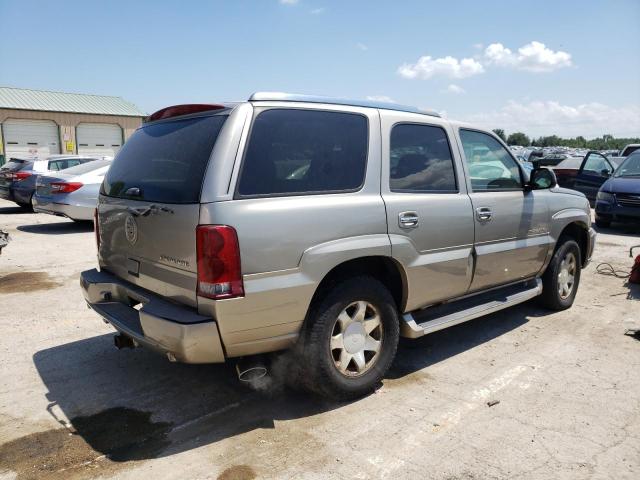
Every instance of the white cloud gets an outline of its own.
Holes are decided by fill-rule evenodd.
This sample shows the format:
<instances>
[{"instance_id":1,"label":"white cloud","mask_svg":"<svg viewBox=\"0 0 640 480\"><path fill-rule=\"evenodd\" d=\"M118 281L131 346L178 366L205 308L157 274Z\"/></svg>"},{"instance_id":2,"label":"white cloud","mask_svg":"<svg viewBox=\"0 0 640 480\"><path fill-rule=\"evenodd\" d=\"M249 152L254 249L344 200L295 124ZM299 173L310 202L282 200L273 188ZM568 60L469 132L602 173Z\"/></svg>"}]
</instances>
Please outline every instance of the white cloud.
<instances>
[{"instance_id":1,"label":"white cloud","mask_svg":"<svg viewBox=\"0 0 640 480\"><path fill-rule=\"evenodd\" d=\"M640 130L640 106L611 107L606 105L594 102L572 106L561 104L555 101L533 101L526 103L510 101L503 107L493 112L469 115L462 119L491 128L502 128L509 133L521 131L533 137L555 134L566 137L574 137L580 135L590 138L598 137L604 134L610 134L623 137L636 136Z\"/></svg>"},{"instance_id":2,"label":"white cloud","mask_svg":"<svg viewBox=\"0 0 640 480\"><path fill-rule=\"evenodd\" d=\"M479 74L484 72L484 67L479 62L472 58L464 58L460 60L450 56L434 59L430 56L421 56L415 64L404 64L398 68L398 74L407 79L428 79L434 76L440 75L452 78L464 78Z\"/></svg>"},{"instance_id":3,"label":"white cloud","mask_svg":"<svg viewBox=\"0 0 640 480\"><path fill-rule=\"evenodd\" d=\"M368 50L368 46L362 43L358 42L356 45L356 48L360 49L358 50L366 51Z\"/></svg>"},{"instance_id":4,"label":"white cloud","mask_svg":"<svg viewBox=\"0 0 640 480\"><path fill-rule=\"evenodd\" d=\"M484 53L487 64L491 64L504 67L508 67L535 72L549 72L561 68L568 67L572 65L570 53L562 51L554 51L547 47L541 42L533 41L517 49L517 53L512 52L509 48L504 47L501 43L493 43L486 48Z\"/></svg>"},{"instance_id":5,"label":"white cloud","mask_svg":"<svg viewBox=\"0 0 640 480\"><path fill-rule=\"evenodd\" d=\"M314 15L318 15L323 13L325 10L325 8L321 7L320 8L316 8L311 10L310 13Z\"/></svg>"},{"instance_id":6,"label":"white cloud","mask_svg":"<svg viewBox=\"0 0 640 480\"><path fill-rule=\"evenodd\" d=\"M285 5L293 5L297 4L299 0L279 0L279 3Z\"/></svg>"},{"instance_id":7,"label":"white cloud","mask_svg":"<svg viewBox=\"0 0 640 480\"><path fill-rule=\"evenodd\" d=\"M449 84L446 90L447 93L458 94L463 94L467 92L460 86L454 84Z\"/></svg>"},{"instance_id":8,"label":"white cloud","mask_svg":"<svg viewBox=\"0 0 640 480\"><path fill-rule=\"evenodd\" d=\"M474 45L473 43L473 48L478 50L482 50L484 46L484 44L482 43L475 43Z\"/></svg>"},{"instance_id":9,"label":"white cloud","mask_svg":"<svg viewBox=\"0 0 640 480\"><path fill-rule=\"evenodd\" d=\"M395 103L395 100L388 96L382 95L375 95L371 96L367 96L366 99L370 101L383 102L391 103Z\"/></svg>"}]
</instances>

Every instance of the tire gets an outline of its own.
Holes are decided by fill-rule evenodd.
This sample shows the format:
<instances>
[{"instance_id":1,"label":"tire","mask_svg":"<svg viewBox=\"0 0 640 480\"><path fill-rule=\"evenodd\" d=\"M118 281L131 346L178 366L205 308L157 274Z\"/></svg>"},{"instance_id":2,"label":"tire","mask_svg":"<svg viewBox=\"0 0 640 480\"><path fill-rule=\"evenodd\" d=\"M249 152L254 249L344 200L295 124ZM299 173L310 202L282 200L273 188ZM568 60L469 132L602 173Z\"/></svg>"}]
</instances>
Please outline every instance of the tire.
<instances>
[{"instance_id":1,"label":"tire","mask_svg":"<svg viewBox=\"0 0 640 480\"><path fill-rule=\"evenodd\" d=\"M574 301L580 281L581 267L581 251L576 241L568 237L561 237L555 251L550 263L542 277L543 285L543 291L540 299L543 305L548 308L554 310L559 311L567 309L571 307Z\"/></svg>"},{"instance_id":2,"label":"tire","mask_svg":"<svg viewBox=\"0 0 640 480\"><path fill-rule=\"evenodd\" d=\"M612 223L611 220L606 220L596 216L595 221L595 222L597 226L602 228L606 228L610 227L611 223Z\"/></svg>"},{"instance_id":3,"label":"tire","mask_svg":"<svg viewBox=\"0 0 640 480\"><path fill-rule=\"evenodd\" d=\"M399 336L399 319L395 302L390 293L382 283L370 276L360 276L343 281L333 286L310 311L303 334L301 349L301 373L298 377L305 388L330 399L343 401L360 397L374 391L391 365L396 353Z\"/></svg>"}]
</instances>

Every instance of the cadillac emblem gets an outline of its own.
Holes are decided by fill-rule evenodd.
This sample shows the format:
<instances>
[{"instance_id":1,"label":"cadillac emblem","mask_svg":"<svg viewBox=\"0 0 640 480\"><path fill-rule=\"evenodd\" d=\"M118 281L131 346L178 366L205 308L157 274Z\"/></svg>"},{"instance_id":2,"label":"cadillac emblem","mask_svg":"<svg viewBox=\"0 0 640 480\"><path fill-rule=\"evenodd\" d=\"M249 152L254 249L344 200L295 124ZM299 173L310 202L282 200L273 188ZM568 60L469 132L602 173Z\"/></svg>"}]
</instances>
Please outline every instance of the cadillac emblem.
<instances>
[{"instance_id":1,"label":"cadillac emblem","mask_svg":"<svg viewBox=\"0 0 640 480\"><path fill-rule=\"evenodd\" d=\"M127 241L132 245L136 243L138 236L138 228L135 220L133 216L128 215L125 220L124 228Z\"/></svg>"}]
</instances>

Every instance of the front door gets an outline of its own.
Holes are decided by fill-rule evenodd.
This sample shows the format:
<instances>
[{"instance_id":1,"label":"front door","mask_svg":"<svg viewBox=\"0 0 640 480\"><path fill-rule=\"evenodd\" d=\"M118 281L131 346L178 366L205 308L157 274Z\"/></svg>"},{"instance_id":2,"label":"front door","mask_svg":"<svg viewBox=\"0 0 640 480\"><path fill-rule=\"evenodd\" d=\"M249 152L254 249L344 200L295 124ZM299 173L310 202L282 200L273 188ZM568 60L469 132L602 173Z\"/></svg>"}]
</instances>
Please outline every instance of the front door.
<instances>
[{"instance_id":1,"label":"front door","mask_svg":"<svg viewBox=\"0 0 640 480\"><path fill-rule=\"evenodd\" d=\"M473 206L475 227L475 268L470 291L479 290L528 278L536 275L543 265L551 240L549 233L549 217L547 203L547 191L525 191L521 168L505 147L494 136L476 130L460 129L459 135L467 170L469 194Z\"/></svg>"},{"instance_id":2,"label":"front door","mask_svg":"<svg viewBox=\"0 0 640 480\"><path fill-rule=\"evenodd\" d=\"M450 127L439 120L423 116L417 117L415 122L406 123L406 115L399 115L394 112L382 111L383 148L382 183L381 189L386 208L388 229L392 247L392 255L405 269L408 294L405 311L413 310L436 302L465 294L471 283L474 224L471 202L467 194L463 173L454 159L457 154L450 141L452 134Z\"/></svg>"},{"instance_id":3,"label":"front door","mask_svg":"<svg viewBox=\"0 0 640 480\"><path fill-rule=\"evenodd\" d=\"M595 152L590 152L585 158L574 183L574 188L586 195L592 205L594 204L598 192L600 188L613 172L613 167L603 154Z\"/></svg>"}]
</instances>

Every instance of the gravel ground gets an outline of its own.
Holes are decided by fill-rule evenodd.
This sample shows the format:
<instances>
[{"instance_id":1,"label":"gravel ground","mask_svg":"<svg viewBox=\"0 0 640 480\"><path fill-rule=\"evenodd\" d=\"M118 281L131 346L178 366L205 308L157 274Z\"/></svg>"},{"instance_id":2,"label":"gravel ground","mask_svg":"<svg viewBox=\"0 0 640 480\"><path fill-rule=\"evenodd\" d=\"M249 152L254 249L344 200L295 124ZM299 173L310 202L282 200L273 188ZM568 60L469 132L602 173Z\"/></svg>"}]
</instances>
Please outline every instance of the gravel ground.
<instances>
[{"instance_id":1,"label":"gravel ground","mask_svg":"<svg viewBox=\"0 0 640 480\"><path fill-rule=\"evenodd\" d=\"M168 363L166 359L141 349L120 351L113 348L112 329L86 308L78 286L78 273L95 265L95 247L91 226L40 214L26 213L0 200L0 226L13 238L0 257L0 479L155 478L246 480L256 478L413 479L417 478L456 479L640 478L640 340L624 334L627 329L640 327L640 288L627 286L625 280L596 274L599 261L630 269L629 246L640 243L640 232L623 228L601 230L592 264L585 270L573 309L551 314L532 302L413 341L402 341L394 366L377 393L352 403L332 403L282 388L285 361L275 361L273 382L258 392L239 384L230 365L193 366Z\"/></svg>"}]
</instances>

